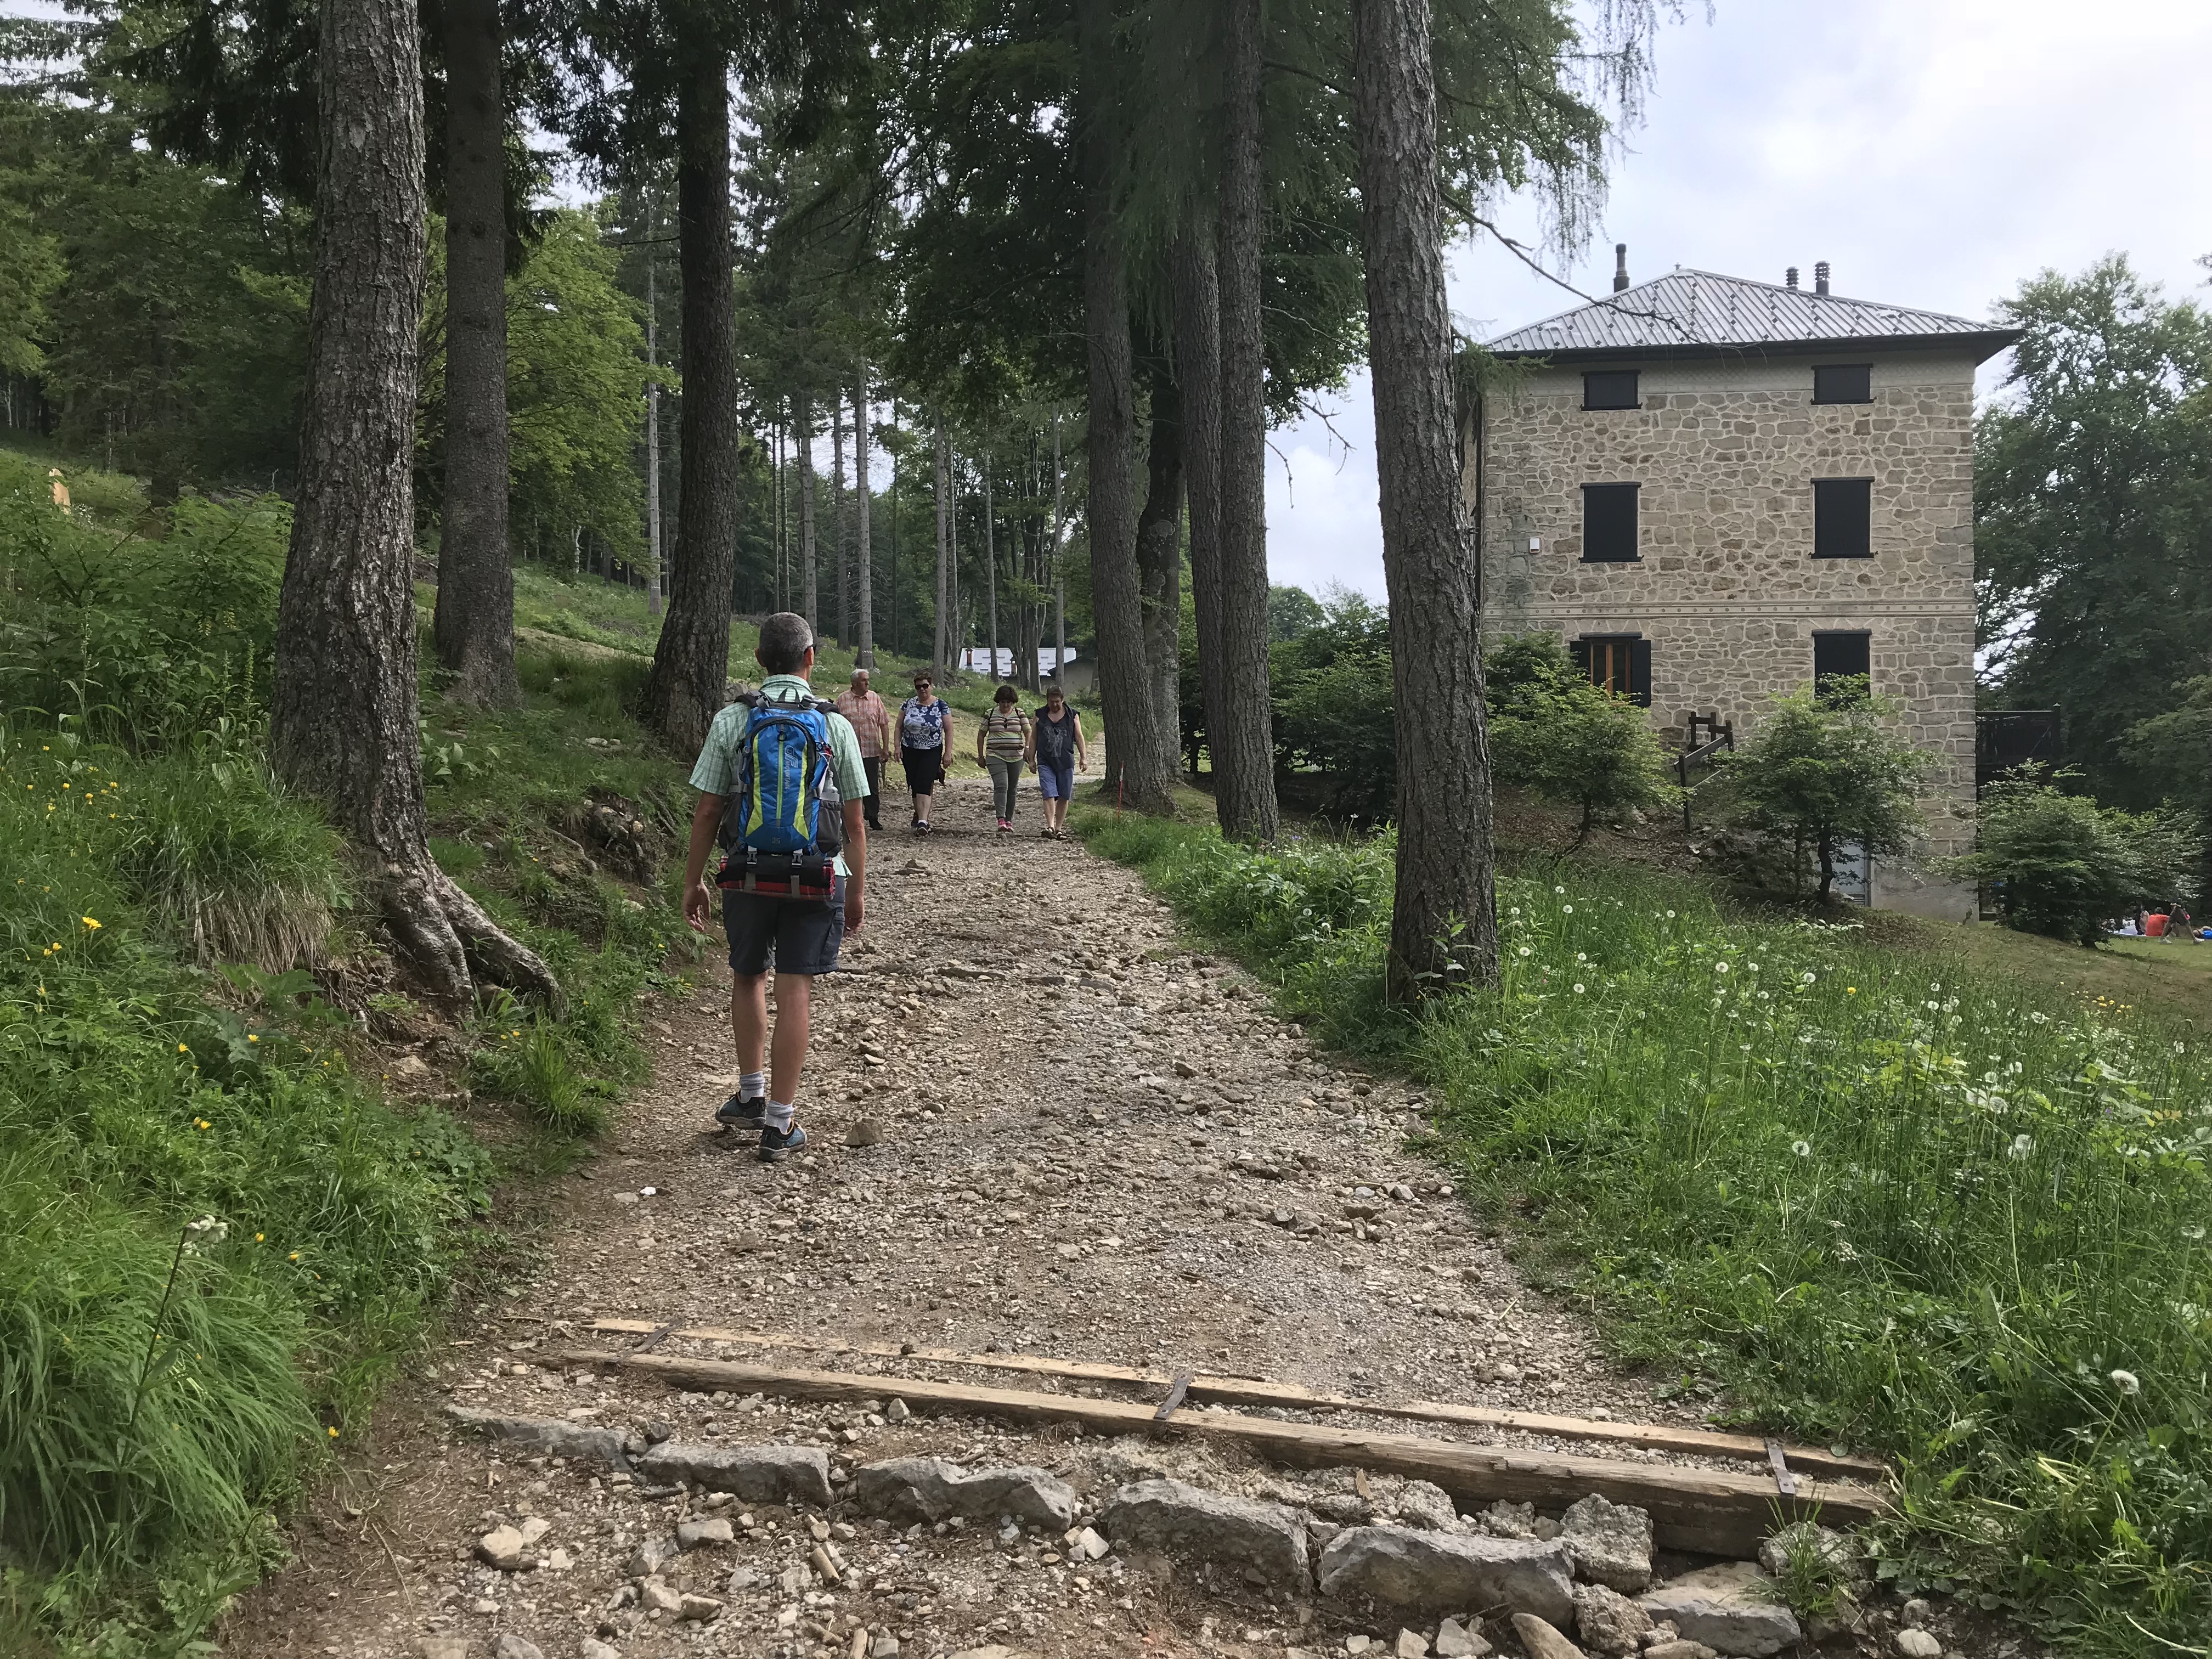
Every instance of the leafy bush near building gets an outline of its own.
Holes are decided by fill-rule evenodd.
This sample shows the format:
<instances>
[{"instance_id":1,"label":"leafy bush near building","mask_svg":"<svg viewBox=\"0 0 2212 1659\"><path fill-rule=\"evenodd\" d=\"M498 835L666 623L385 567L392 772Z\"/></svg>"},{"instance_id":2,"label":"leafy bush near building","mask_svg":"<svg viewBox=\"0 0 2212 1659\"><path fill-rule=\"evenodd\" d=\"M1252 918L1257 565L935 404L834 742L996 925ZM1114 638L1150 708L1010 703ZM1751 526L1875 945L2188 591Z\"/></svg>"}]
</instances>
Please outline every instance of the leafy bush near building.
<instances>
[{"instance_id":1,"label":"leafy bush near building","mask_svg":"<svg viewBox=\"0 0 2212 1659\"><path fill-rule=\"evenodd\" d=\"M1995 782L1983 793L1977 849L1949 864L1960 878L1987 884L2005 926L2093 946L2101 940L2107 921L2172 897L2191 882L2204 850L2201 840L2177 814L2132 814L2064 791L2037 774Z\"/></svg>"},{"instance_id":2,"label":"leafy bush near building","mask_svg":"<svg viewBox=\"0 0 2212 1659\"><path fill-rule=\"evenodd\" d=\"M1898 702L1863 694L1841 695L1833 688L1802 690L1774 699L1746 745L1724 757L1717 789L1724 815L1735 829L1749 833L1747 872L1794 893L1802 891L1808 860L1819 875L1815 896L1824 902L1831 895L1840 857L1853 843L1867 855L1903 852L1913 845L1925 826L1916 800L1934 763L1893 727Z\"/></svg>"},{"instance_id":3,"label":"leafy bush near building","mask_svg":"<svg viewBox=\"0 0 2212 1659\"><path fill-rule=\"evenodd\" d=\"M1597 685L1571 660L1558 636L1540 635L1499 641L1486 653L1485 684L1493 768L1498 781L1528 787L1578 811L1577 848L1599 819L1680 805L1680 792L1669 776L1669 759L1641 707Z\"/></svg>"},{"instance_id":4,"label":"leafy bush near building","mask_svg":"<svg viewBox=\"0 0 2212 1659\"><path fill-rule=\"evenodd\" d=\"M1858 927L1733 917L1698 884L1605 866L1501 880L1502 987L1445 996L1413 1018L1392 1017L1380 1000L1391 895L1391 839L1248 849L1195 827L1091 813L1076 820L1093 848L1138 866L1189 920L1243 957L1322 1040L1412 1073L1434 1102L1435 1148L1483 1207L1515 1216L1528 1266L1594 1304L1620 1354L1662 1369L1695 1399L1724 1390L1735 1419L1890 1453L1901 1481L1899 1518L1881 1534L1881 1572L1901 1589L1932 1583L2034 1619L2066 1652L2108 1659L2185 1651L2212 1626L2212 1420L2201 1379L2212 1364L2212 1082L2199 1035L2119 1008L1871 944Z\"/></svg>"}]
</instances>

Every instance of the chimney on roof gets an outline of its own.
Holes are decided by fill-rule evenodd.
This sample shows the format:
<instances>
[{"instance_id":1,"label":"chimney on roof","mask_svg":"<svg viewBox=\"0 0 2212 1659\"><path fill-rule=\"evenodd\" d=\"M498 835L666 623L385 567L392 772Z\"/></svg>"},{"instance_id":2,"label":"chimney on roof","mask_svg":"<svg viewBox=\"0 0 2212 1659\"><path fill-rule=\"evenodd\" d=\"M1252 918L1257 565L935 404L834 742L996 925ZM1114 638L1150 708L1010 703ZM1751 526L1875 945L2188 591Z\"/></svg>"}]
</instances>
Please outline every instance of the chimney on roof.
<instances>
[{"instance_id":1,"label":"chimney on roof","mask_svg":"<svg viewBox=\"0 0 2212 1659\"><path fill-rule=\"evenodd\" d=\"M1788 268L1785 274L1785 287L1795 291L1799 288L1799 269L1794 265Z\"/></svg>"},{"instance_id":2,"label":"chimney on roof","mask_svg":"<svg viewBox=\"0 0 2212 1659\"><path fill-rule=\"evenodd\" d=\"M1816 295L1826 295L1830 293L1830 263L1825 260L1816 263L1814 269Z\"/></svg>"},{"instance_id":3,"label":"chimney on roof","mask_svg":"<svg viewBox=\"0 0 2212 1659\"><path fill-rule=\"evenodd\" d=\"M1616 292L1624 291L1631 286L1626 261L1627 244L1616 244L1616 269L1613 281L1613 289Z\"/></svg>"}]
</instances>

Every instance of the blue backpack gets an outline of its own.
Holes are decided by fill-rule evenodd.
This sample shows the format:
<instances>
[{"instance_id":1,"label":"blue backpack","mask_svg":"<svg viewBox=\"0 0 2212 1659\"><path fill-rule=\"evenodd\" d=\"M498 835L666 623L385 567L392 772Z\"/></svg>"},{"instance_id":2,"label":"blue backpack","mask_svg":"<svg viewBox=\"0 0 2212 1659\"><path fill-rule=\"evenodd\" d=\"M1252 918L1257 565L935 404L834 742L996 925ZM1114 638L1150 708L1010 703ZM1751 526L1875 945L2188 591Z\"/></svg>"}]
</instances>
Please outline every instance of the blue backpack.
<instances>
[{"instance_id":1,"label":"blue backpack","mask_svg":"<svg viewBox=\"0 0 2212 1659\"><path fill-rule=\"evenodd\" d=\"M834 705L811 698L786 701L746 692L738 699L749 711L739 742L736 774L723 815L720 836L727 860L718 884L791 896L826 896L842 839L842 803L831 763L829 717Z\"/></svg>"}]
</instances>

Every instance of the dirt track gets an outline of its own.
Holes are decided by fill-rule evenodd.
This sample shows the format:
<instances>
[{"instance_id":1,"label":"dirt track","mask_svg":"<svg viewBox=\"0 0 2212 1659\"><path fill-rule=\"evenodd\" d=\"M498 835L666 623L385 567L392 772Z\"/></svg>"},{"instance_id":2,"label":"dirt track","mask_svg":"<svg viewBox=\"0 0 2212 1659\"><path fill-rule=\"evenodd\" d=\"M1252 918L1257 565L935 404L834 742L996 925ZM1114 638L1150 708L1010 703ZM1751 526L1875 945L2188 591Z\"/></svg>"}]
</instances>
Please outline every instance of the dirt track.
<instances>
[{"instance_id":1,"label":"dirt track","mask_svg":"<svg viewBox=\"0 0 2212 1659\"><path fill-rule=\"evenodd\" d=\"M1253 1374L1354 1395L1453 1400L1660 1420L1681 1415L1598 1360L1587 1328L1530 1293L1429 1165L1402 1148L1422 1104L1399 1085L1338 1069L1274 1017L1243 975L1180 944L1170 916L1129 872L1038 836L1033 794L1015 836L993 833L986 786L963 781L939 796L939 834L923 842L890 830L872 847L869 927L817 994L814 1050L799 1113L814 1143L806 1158L767 1167L708 1118L735 1081L720 987L648 1016L656 1070L593 1164L566 1182L532 1279L398 1390L349 1505L333 1493L298 1530L299 1559L228 1621L223 1650L235 1655L487 1656L508 1632L568 1659L597 1631L624 1656L848 1654L855 1627L927 1656L995 1644L1036 1655L1253 1654L1342 1644L1263 1589L1202 1584L1159 1562L1062 1563L1054 1543L942 1527L907 1536L841 1512L836 1546L861 1566L836 1592L793 1593L776 1579L810 1547L808 1517L759 1506L735 1544L688 1554L673 1571L727 1604L711 1623L650 1620L615 1607L635 1546L669 1529L690 1498L615 1486L605 1469L456 1436L441 1415L447 1402L610 1425L659 1424L691 1440L814 1442L848 1465L908 1452L1055 1468L1088 1495L1161 1468L1223 1491L1266 1491L1279 1478L1241 1456L1166 1441L1139 1445L990 1425L696 1395L541 1363L560 1349L621 1345L586 1328L595 1317L703 1324L835 1342L884 1341ZM555 1568L510 1576L471 1559L480 1533L527 1516L547 1520ZM795 1352L782 1364L882 1370L884 1362ZM903 1361L905 1373L1024 1388L1018 1376L935 1371ZM848 1132L864 1118L882 1126L882 1145L848 1147ZM672 1338L660 1352L711 1352Z\"/></svg>"}]
</instances>

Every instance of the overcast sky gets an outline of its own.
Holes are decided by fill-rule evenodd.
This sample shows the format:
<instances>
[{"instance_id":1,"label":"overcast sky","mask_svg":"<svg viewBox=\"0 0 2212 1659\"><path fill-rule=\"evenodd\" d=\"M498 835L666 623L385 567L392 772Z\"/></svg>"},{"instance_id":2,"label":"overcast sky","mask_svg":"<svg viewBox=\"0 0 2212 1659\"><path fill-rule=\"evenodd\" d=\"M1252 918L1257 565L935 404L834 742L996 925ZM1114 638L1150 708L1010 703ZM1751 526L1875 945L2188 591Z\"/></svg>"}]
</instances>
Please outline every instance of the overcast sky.
<instances>
[{"instance_id":1,"label":"overcast sky","mask_svg":"<svg viewBox=\"0 0 2212 1659\"><path fill-rule=\"evenodd\" d=\"M2212 252L2212 150L2204 76L2212 60L2212 4L2195 0L1856 0L1825 6L1762 0L1716 0L1710 25L1693 0L1692 21L1664 29L1645 123L1613 165L1610 195L1587 255L1558 273L1589 294L1609 288L1614 242L1627 242L1632 279L1641 282L1680 264L1778 283L1786 267L1831 260L1837 294L1979 318L2041 268L2075 272L2107 251L2123 251L2177 296L2204 282L2197 258ZM1349 452L1315 418L1276 432L1267 492L1273 579L1318 590L1333 582L1382 595L1371 407L1364 376L1333 403L1331 422ZM1492 244L1454 250L1450 298L1460 327L1481 339L1581 304ZM1540 231L1533 204L1504 205L1500 228L1532 242ZM1984 372L1985 393L2002 374L2002 360Z\"/></svg>"}]
</instances>

